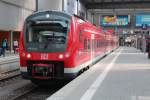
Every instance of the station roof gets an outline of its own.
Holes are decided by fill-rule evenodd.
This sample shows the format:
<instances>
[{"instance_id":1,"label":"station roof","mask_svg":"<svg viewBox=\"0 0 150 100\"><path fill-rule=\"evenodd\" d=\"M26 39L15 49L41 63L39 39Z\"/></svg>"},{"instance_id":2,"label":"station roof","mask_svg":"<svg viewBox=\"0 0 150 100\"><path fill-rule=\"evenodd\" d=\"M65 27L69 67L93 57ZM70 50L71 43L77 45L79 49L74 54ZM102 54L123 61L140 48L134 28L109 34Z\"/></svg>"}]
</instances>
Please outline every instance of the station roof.
<instances>
[{"instance_id":1,"label":"station roof","mask_svg":"<svg viewBox=\"0 0 150 100\"><path fill-rule=\"evenodd\" d=\"M150 8L150 0L80 0L86 7L88 9L110 9L125 8Z\"/></svg>"}]
</instances>

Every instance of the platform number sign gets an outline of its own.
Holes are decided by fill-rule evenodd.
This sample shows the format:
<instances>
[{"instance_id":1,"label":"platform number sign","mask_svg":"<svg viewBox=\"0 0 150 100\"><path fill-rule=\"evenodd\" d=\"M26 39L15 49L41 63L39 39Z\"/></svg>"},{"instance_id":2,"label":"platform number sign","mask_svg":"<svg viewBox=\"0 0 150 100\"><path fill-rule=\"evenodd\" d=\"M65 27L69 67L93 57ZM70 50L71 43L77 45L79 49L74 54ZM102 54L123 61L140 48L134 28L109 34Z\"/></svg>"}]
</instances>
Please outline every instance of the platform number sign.
<instances>
[{"instance_id":1,"label":"platform number sign","mask_svg":"<svg viewBox=\"0 0 150 100\"><path fill-rule=\"evenodd\" d=\"M48 54L44 53L42 53L41 56L41 60L47 60L48 58Z\"/></svg>"}]
</instances>

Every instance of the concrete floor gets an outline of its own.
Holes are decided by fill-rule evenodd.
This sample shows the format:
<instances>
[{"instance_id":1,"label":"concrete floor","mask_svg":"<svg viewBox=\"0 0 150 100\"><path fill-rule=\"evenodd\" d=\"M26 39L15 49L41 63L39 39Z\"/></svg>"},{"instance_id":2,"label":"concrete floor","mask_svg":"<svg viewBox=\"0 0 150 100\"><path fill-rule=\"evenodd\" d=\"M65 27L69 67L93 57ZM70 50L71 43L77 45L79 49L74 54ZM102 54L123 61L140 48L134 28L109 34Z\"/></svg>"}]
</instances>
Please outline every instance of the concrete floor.
<instances>
[{"instance_id":1,"label":"concrete floor","mask_svg":"<svg viewBox=\"0 0 150 100\"><path fill-rule=\"evenodd\" d=\"M103 59L81 75L54 94L49 98L46 100L150 100L150 60L148 59L146 54L142 53L136 49L131 47L121 47Z\"/></svg>"}]
</instances>

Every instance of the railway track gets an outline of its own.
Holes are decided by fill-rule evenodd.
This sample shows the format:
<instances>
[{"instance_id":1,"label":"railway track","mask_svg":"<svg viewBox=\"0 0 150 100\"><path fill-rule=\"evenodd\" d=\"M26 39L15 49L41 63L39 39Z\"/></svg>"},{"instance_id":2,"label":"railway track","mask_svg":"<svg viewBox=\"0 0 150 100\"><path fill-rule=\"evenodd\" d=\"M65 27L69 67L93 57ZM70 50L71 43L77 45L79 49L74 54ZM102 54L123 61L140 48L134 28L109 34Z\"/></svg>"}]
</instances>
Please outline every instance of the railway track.
<instances>
[{"instance_id":1,"label":"railway track","mask_svg":"<svg viewBox=\"0 0 150 100\"><path fill-rule=\"evenodd\" d=\"M8 59L7 57L7 61L5 57L5 59L1 59L0 62L0 84L1 88L4 84L8 85L5 83L12 83L9 81L17 80L15 79L21 78L20 75L20 71L19 67L18 58L12 58Z\"/></svg>"},{"instance_id":2,"label":"railway track","mask_svg":"<svg viewBox=\"0 0 150 100\"><path fill-rule=\"evenodd\" d=\"M37 86L32 90L28 92L25 94L23 94L17 97L18 98L10 99L13 100L44 100L48 97L50 96L61 88L68 83L61 83L63 84L59 84L55 85L57 84L54 85L54 84L51 86Z\"/></svg>"},{"instance_id":3,"label":"railway track","mask_svg":"<svg viewBox=\"0 0 150 100\"><path fill-rule=\"evenodd\" d=\"M3 81L4 81L17 76L20 76L20 70L18 69L13 69L15 70L11 70L6 72L0 73L0 82Z\"/></svg>"},{"instance_id":4,"label":"railway track","mask_svg":"<svg viewBox=\"0 0 150 100\"><path fill-rule=\"evenodd\" d=\"M54 93L66 84L66 83L59 84L56 86L57 85L46 87L40 87L36 85L31 83L30 81L22 79L19 68L14 67L13 69L10 68L4 70L6 71L0 70L0 100L43 100L45 99ZM12 60L14 61L5 62L1 63L0 61L0 69L5 68L6 65L6 68L8 64L8 67L12 67L16 64L13 63L17 63L17 60Z\"/></svg>"},{"instance_id":5,"label":"railway track","mask_svg":"<svg viewBox=\"0 0 150 100\"><path fill-rule=\"evenodd\" d=\"M67 83L64 83L60 84L47 87L40 87L34 84L33 84L29 81L22 79L22 77L21 77L19 69L17 69L15 70L9 71L1 73L0 78L0 100L43 100L50 96L51 95L65 85ZM2 90L3 92L8 91L3 95L1 97L1 94L3 94Z\"/></svg>"},{"instance_id":6,"label":"railway track","mask_svg":"<svg viewBox=\"0 0 150 100\"><path fill-rule=\"evenodd\" d=\"M0 87L0 100L44 100L48 97L50 96L61 88L65 85L67 84L65 83L60 84L56 84L49 86L38 86L34 84L33 85L30 81L24 80L20 77L21 78L16 79L13 83L12 81L10 82L9 83L10 86L8 86L8 84L3 86L2 88L4 88L3 90L8 92L1 96L1 92L3 93ZM11 88L16 88L14 89Z\"/></svg>"},{"instance_id":7,"label":"railway track","mask_svg":"<svg viewBox=\"0 0 150 100\"><path fill-rule=\"evenodd\" d=\"M17 69L15 70L2 73L0 73L0 87L3 87L8 85L20 79L21 79L21 77L19 69Z\"/></svg>"},{"instance_id":8,"label":"railway track","mask_svg":"<svg viewBox=\"0 0 150 100\"><path fill-rule=\"evenodd\" d=\"M19 62L18 58L11 58L6 60L6 57L5 59L1 59L0 64L0 100L13 100L25 94L27 94L31 91L35 89L34 88L38 87L30 82L30 81L22 79L20 72L19 65L18 60Z\"/></svg>"},{"instance_id":9,"label":"railway track","mask_svg":"<svg viewBox=\"0 0 150 100\"><path fill-rule=\"evenodd\" d=\"M18 69L13 69L15 70L11 70L3 72L0 73L0 100L13 100L18 97L24 94L26 94L31 91L37 86L33 84L29 81L22 79L20 72L20 70ZM1 95L2 94L4 95Z\"/></svg>"},{"instance_id":10,"label":"railway track","mask_svg":"<svg viewBox=\"0 0 150 100\"><path fill-rule=\"evenodd\" d=\"M0 100L14 100L19 97L23 95L27 94L36 88L37 86L29 82L26 81L17 83L18 85L18 87L14 87L16 88L14 90L10 89L9 91L9 89L7 90L8 92L1 96L0 95Z\"/></svg>"}]
</instances>

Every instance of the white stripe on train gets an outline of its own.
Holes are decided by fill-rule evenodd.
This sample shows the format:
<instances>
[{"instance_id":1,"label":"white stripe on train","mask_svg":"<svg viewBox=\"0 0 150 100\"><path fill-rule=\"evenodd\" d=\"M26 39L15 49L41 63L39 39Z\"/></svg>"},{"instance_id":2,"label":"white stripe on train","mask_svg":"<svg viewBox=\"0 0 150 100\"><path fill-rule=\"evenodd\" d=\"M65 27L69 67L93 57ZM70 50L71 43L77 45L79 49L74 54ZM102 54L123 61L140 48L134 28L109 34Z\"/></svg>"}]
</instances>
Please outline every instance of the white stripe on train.
<instances>
[{"instance_id":1,"label":"white stripe on train","mask_svg":"<svg viewBox=\"0 0 150 100\"><path fill-rule=\"evenodd\" d=\"M80 71L82 69L90 65L91 63L91 61L89 61L85 63L75 67L71 68L64 68L64 73L76 73ZM21 72L27 72L27 67L25 65L24 67L20 67ZM104 55L96 57L93 61L95 61L103 57L105 54Z\"/></svg>"}]
</instances>

